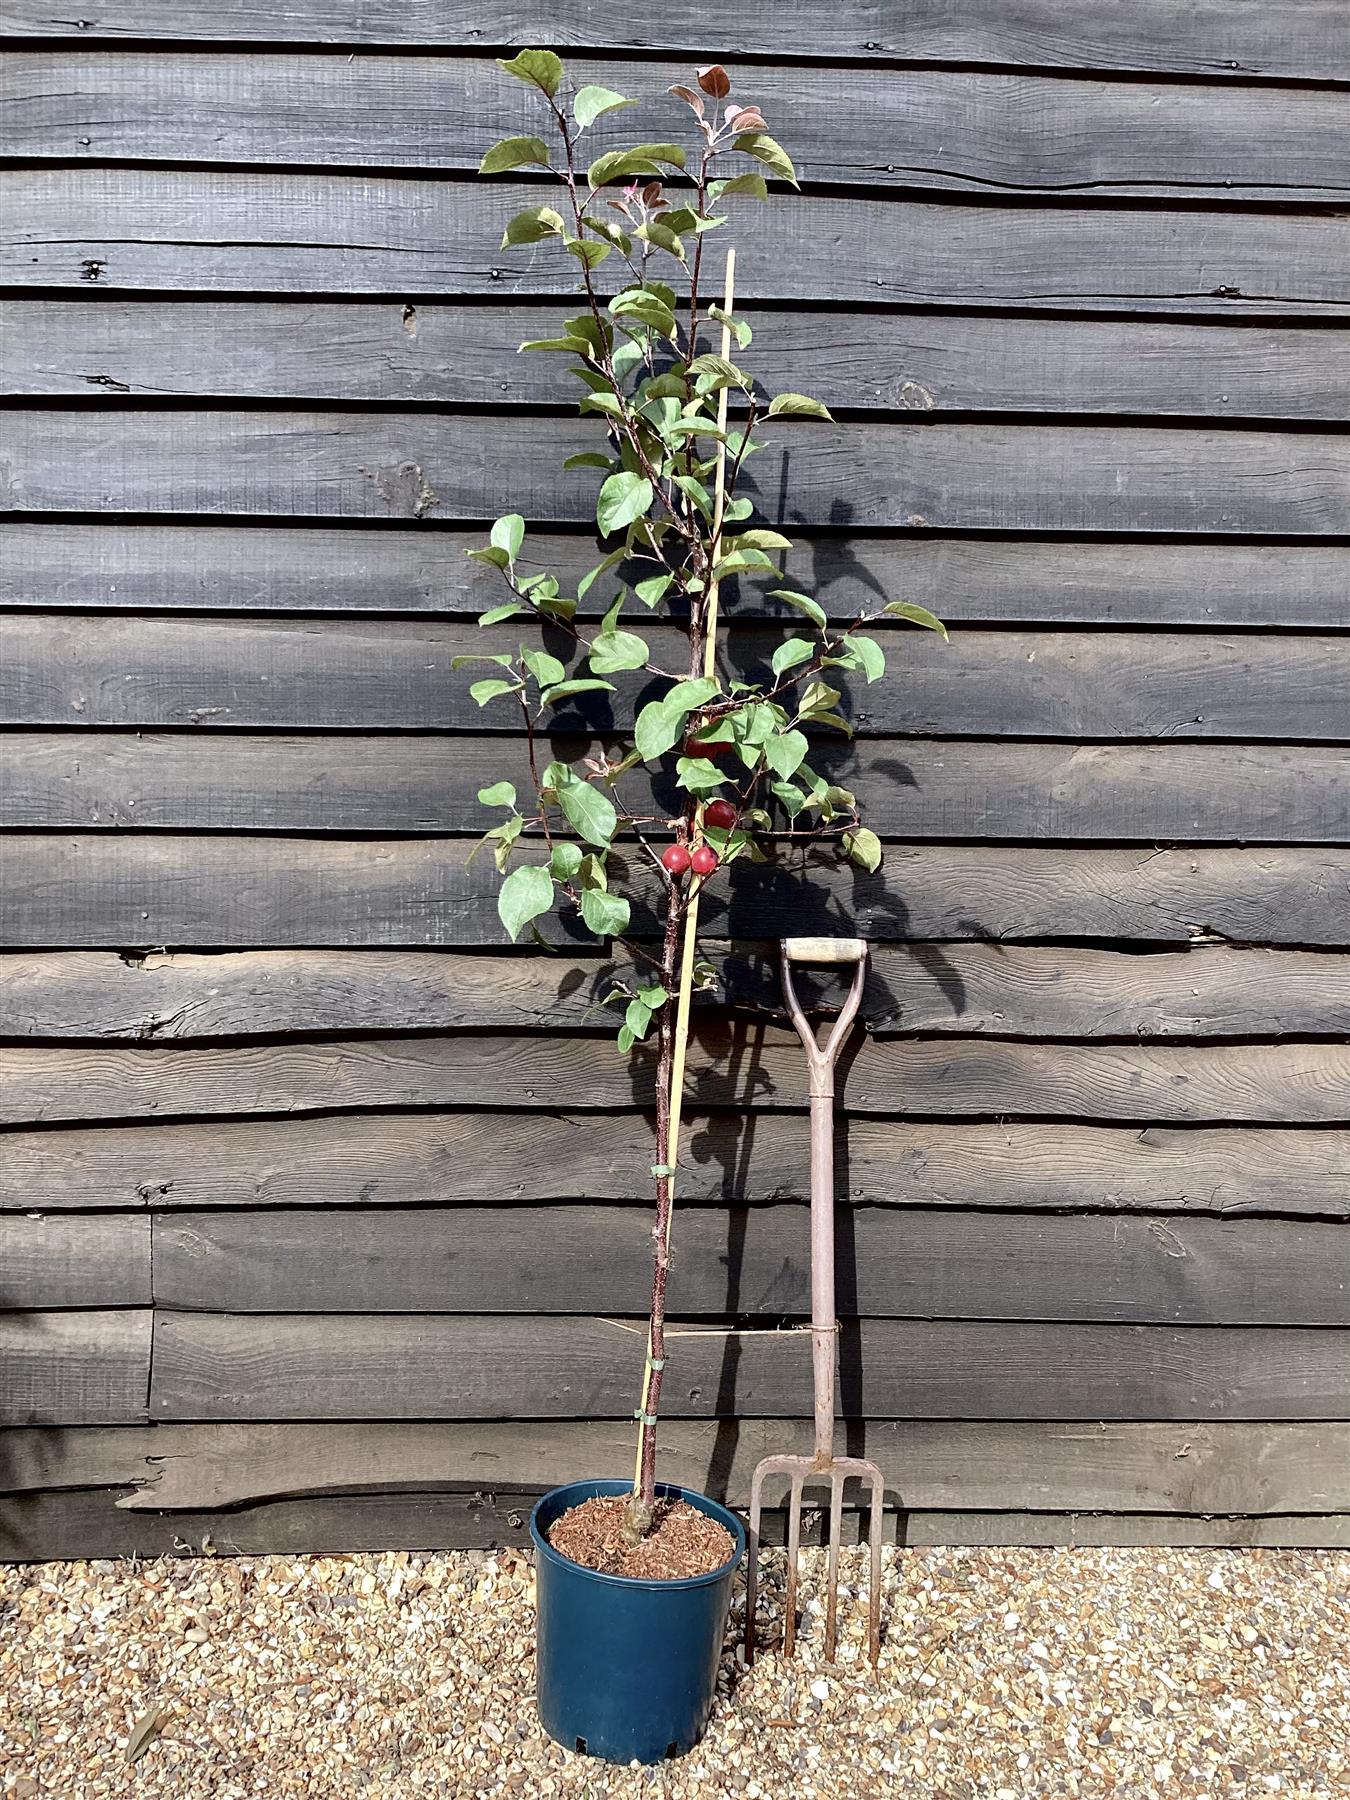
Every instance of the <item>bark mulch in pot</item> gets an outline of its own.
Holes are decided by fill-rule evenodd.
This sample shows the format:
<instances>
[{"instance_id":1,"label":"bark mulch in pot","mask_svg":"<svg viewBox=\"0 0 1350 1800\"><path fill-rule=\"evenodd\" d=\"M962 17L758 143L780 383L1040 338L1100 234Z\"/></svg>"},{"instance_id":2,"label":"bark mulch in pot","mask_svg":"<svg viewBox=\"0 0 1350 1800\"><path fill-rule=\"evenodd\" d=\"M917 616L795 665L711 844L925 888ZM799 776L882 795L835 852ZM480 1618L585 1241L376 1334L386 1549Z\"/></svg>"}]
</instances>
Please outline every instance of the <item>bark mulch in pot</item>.
<instances>
[{"instance_id":1,"label":"bark mulch in pot","mask_svg":"<svg viewBox=\"0 0 1350 1800\"><path fill-rule=\"evenodd\" d=\"M722 1567L734 1553L734 1540L722 1524L683 1501L656 1500L650 1533L636 1545L625 1543L623 1533L628 1495L595 1496L560 1516L547 1533L551 1547L586 1568L605 1573L645 1579L680 1579L708 1574Z\"/></svg>"}]
</instances>

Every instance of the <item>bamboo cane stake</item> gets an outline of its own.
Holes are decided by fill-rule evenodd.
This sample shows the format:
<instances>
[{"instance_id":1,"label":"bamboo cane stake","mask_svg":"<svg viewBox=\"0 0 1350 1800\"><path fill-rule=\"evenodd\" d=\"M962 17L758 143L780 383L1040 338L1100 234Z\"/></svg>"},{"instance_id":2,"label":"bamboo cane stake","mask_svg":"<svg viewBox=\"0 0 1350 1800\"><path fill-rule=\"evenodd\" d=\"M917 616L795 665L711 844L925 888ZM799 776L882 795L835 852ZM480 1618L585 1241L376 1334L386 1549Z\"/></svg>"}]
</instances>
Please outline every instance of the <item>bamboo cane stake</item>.
<instances>
[{"instance_id":1,"label":"bamboo cane stake","mask_svg":"<svg viewBox=\"0 0 1350 1800\"><path fill-rule=\"evenodd\" d=\"M693 969L697 942L700 883L693 885L684 918L670 1091L667 1155L669 1194L662 1251L668 1258L671 1238L682 1118L682 1105L691 1004ZM725 436L728 416L729 388L719 390L717 414L718 435L716 455L711 566L715 568L719 558L725 503L726 447ZM720 583L714 574L709 583L704 643L704 676L711 679L715 670ZM647 1410L652 1370L652 1341L649 1321L646 1360L643 1373L634 1490L640 1492L643 1455L649 1425ZM730 247L726 256L721 356L729 360L731 345L730 318L734 305L735 247ZM696 821L701 820L702 805L697 805Z\"/></svg>"}]
</instances>

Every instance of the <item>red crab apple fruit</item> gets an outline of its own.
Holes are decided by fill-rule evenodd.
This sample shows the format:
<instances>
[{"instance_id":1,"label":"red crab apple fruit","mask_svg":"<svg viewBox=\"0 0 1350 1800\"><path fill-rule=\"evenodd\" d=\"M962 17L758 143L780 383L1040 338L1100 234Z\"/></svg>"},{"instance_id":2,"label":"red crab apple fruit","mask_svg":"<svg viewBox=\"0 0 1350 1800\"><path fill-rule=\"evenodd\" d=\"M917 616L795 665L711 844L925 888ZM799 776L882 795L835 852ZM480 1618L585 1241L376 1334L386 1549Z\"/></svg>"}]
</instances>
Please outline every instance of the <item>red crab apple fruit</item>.
<instances>
[{"instance_id":1,"label":"red crab apple fruit","mask_svg":"<svg viewBox=\"0 0 1350 1800\"><path fill-rule=\"evenodd\" d=\"M710 759L720 757L730 752L734 746L730 740L704 740L690 736L685 739L682 748L682 753L685 757Z\"/></svg>"},{"instance_id":2,"label":"red crab apple fruit","mask_svg":"<svg viewBox=\"0 0 1350 1800\"><path fill-rule=\"evenodd\" d=\"M662 864L668 872L677 877L684 874L690 868L692 859L686 846L675 842L667 848L662 857Z\"/></svg>"},{"instance_id":3,"label":"red crab apple fruit","mask_svg":"<svg viewBox=\"0 0 1350 1800\"><path fill-rule=\"evenodd\" d=\"M704 810L703 818L705 824L715 829L726 831L732 830L736 822L737 814L736 808L729 800L718 798L708 803Z\"/></svg>"},{"instance_id":4,"label":"red crab apple fruit","mask_svg":"<svg viewBox=\"0 0 1350 1800\"><path fill-rule=\"evenodd\" d=\"M718 855L706 844L695 849L690 858L690 863L695 874L700 877L710 876L719 865Z\"/></svg>"}]
</instances>

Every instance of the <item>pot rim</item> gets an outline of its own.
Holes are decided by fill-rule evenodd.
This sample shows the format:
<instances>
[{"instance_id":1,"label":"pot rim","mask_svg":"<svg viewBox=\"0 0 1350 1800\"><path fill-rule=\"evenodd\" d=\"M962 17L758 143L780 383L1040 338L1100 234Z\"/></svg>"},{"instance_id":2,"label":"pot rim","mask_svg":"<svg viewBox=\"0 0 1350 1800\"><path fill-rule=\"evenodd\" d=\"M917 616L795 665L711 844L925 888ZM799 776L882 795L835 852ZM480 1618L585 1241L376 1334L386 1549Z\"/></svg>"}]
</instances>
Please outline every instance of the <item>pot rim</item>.
<instances>
[{"instance_id":1,"label":"pot rim","mask_svg":"<svg viewBox=\"0 0 1350 1800\"><path fill-rule=\"evenodd\" d=\"M561 1568L578 1573L598 1583L624 1591L683 1591L712 1585L736 1570L746 1550L745 1526L729 1508L706 1495L676 1483L660 1482L654 1484L659 1497L689 1500L693 1496L705 1501L733 1538L733 1554L715 1570L696 1576L670 1578L629 1576L591 1569L556 1550L548 1541L537 1523L540 1511L553 1497L570 1489L589 1490L578 1500L632 1491L632 1480L617 1478L589 1478L560 1484L540 1497L530 1513L530 1532L537 1552Z\"/></svg>"}]
</instances>

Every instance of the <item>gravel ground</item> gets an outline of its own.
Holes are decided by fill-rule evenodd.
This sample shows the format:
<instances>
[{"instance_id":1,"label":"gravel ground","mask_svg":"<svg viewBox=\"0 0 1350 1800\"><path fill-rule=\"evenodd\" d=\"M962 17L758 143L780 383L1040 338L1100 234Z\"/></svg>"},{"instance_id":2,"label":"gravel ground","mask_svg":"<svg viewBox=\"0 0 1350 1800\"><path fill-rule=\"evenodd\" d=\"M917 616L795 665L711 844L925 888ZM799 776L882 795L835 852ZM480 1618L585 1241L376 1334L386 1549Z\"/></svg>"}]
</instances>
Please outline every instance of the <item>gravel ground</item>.
<instances>
[{"instance_id":1,"label":"gravel ground","mask_svg":"<svg viewBox=\"0 0 1350 1800\"><path fill-rule=\"evenodd\" d=\"M819 1663L818 1552L807 1553L806 1635L793 1662L770 1652L748 1674L729 1653L709 1735L690 1757L655 1771L610 1768L566 1753L543 1738L532 1711L532 1567L518 1552L67 1563L0 1569L0 1790L4 1795L242 1800L246 1796L551 1796L617 1800L638 1796L848 1800L889 1796L1003 1800L1023 1794L1146 1797L1345 1794L1350 1788L1350 1555L1328 1551L888 1550L882 1667L874 1676L861 1654L863 1553L843 1553L849 1617L835 1671ZM764 1627L771 1642L780 1628L781 1553L768 1555Z\"/></svg>"}]
</instances>

